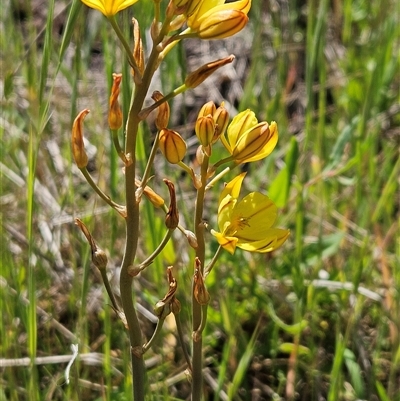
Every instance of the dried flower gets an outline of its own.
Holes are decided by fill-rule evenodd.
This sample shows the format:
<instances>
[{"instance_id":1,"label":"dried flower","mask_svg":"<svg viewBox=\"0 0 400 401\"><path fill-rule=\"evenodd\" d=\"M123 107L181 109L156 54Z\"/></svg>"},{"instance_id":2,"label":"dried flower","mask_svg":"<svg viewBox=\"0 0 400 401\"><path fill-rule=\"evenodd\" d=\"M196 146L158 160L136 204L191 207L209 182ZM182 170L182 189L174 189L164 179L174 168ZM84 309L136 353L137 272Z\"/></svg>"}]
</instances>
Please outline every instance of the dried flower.
<instances>
[{"instance_id":1,"label":"dried flower","mask_svg":"<svg viewBox=\"0 0 400 401\"><path fill-rule=\"evenodd\" d=\"M88 163L88 158L84 148L83 133L83 121L86 116L90 111L87 109L83 109L78 115L75 119L73 124L72 133L72 152L77 166L81 169L86 167Z\"/></svg>"},{"instance_id":2,"label":"dried flower","mask_svg":"<svg viewBox=\"0 0 400 401\"><path fill-rule=\"evenodd\" d=\"M110 97L109 102L109 109L108 120L109 126L111 130L117 130L122 127L123 122L122 111L118 101L118 97L120 92L120 86L122 78L122 74L113 73L113 83Z\"/></svg>"}]
</instances>

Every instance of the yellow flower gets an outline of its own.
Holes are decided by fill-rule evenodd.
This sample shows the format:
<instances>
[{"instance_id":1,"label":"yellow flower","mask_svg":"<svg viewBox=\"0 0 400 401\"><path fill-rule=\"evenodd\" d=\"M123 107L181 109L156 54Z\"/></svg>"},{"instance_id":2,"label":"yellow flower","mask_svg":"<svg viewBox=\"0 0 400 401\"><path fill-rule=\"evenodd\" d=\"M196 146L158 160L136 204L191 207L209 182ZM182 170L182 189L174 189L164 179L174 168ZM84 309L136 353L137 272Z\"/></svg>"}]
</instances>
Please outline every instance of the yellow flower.
<instances>
[{"instance_id":1,"label":"yellow flower","mask_svg":"<svg viewBox=\"0 0 400 401\"><path fill-rule=\"evenodd\" d=\"M251 162L263 159L270 154L277 144L278 138L278 131L276 122L272 121L270 125L266 122L258 122L253 111L245 110L234 117L227 130L227 139L221 135L221 140L231 155L231 157L237 164Z\"/></svg>"},{"instance_id":2,"label":"yellow flower","mask_svg":"<svg viewBox=\"0 0 400 401\"><path fill-rule=\"evenodd\" d=\"M120 11L132 5L139 0L81 0L84 4L91 8L95 9L103 13L106 17L110 17L115 15Z\"/></svg>"},{"instance_id":3,"label":"yellow flower","mask_svg":"<svg viewBox=\"0 0 400 401\"><path fill-rule=\"evenodd\" d=\"M219 39L231 36L240 31L245 26L248 21L247 13L249 12L251 5L251 0L240 0L224 4L226 0L192 0L189 4L186 14L188 18L187 23L191 32L196 33L201 39Z\"/></svg>"},{"instance_id":4,"label":"yellow flower","mask_svg":"<svg viewBox=\"0 0 400 401\"><path fill-rule=\"evenodd\" d=\"M235 252L236 247L252 252L257 252L264 253L273 251L282 245L289 235L289 230L276 228L272 228L277 216L277 207L267 196L257 192L252 192L239 201L238 199L242 183L246 173L242 173L236 177L226 185L219 198L218 217L218 224L220 232L211 229L211 232L217 239L220 245L232 254Z\"/></svg>"}]
</instances>

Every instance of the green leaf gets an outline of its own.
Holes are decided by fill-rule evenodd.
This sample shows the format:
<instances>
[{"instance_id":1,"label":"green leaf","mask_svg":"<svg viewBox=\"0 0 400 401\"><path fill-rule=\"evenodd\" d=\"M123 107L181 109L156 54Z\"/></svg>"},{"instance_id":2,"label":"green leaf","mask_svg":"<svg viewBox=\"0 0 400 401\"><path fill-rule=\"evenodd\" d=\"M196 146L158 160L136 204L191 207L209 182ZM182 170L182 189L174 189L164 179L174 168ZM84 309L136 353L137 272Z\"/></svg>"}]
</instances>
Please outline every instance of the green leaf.
<instances>
[{"instance_id":1,"label":"green leaf","mask_svg":"<svg viewBox=\"0 0 400 401\"><path fill-rule=\"evenodd\" d=\"M289 150L285 158L285 166L278 174L271 184L268 193L270 197L274 202L278 208L284 208L287 204L289 196L292 181L292 177L295 171L299 153L298 148L297 140L293 137L292 137Z\"/></svg>"}]
</instances>

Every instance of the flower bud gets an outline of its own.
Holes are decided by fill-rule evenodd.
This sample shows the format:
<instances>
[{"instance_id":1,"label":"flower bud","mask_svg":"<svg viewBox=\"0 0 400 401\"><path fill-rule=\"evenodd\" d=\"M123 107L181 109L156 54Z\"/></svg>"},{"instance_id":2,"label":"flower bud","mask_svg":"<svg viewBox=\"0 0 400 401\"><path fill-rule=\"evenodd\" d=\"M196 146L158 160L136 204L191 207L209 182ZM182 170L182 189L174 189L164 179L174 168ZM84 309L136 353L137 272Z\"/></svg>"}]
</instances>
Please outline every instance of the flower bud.
<instances>
[{"instance_id":1,"label":"flower bud","mask_svg":"<svg viewBox=\"0 0 400 401\"><path fill-rule=\"evenodd\" d=\"M160 130L159 137L159 145L160 149L167 161L172 164L176 164L183 160L184 156L185 156L187 147L186 143L180 135L176 131L170 130L165 128L165 129Z\"/></svg>"},{"instance_id":2,"label":"flower bud","mask_svg":"<svg viewBox=\"0 0 400 401\"><path fill-rule=\"evenodd\" d=\"M105 270L108 263L108 259L106 253L101 249L97 245L93 237L88 229L84 223L80 219L76 218L75 223L79 227L86 238L89 244L91 249L92 259L93 264L100 270Z\"/></svg>"},{"instance_id":3,"label":"flower bud","mask_svg":"<svg viewBox=\"0 0 400 401\"><path fill-rule=\"evenodd\" d=\"M108 259L106 253L101 249L97 247L96 246L96 251L95 249L94 253L92 249L92 261L95 267L96 267L100 270L105 270L107 266L108 262Z\"/></svg>"},{"instance_id":4,"label":"flower bud","mask_svg":"<svg viewBox=\"0 0 400 401\"><path fill-rule=\"evenodd\" d=\"M164 179L164 183L167 185L170 195L170 206L165 218L165 223L168 229L174 229L178 226L179 222L179 214L176 201L176 195L174 185L170 180Z\"/></svg>"},{"instance_id":5,"label":"flower bud","mask_svg":"<svg viewBox=\"0 0 400 401\"><path fill-rule=\"evenodd\" d=\"M167 102L166 101L160 105L157 110L157 116L155 122L155 124L158 130L160 130L167 127L168 125L170 114L170 108ZM155 91L152 95L152 99L156 102L160 100L164 97L161 92L157 91Z\"/></svg>"},{"instance_id":6,"label":"flower bud","mask_svg":"<svg viewBox=\"0 0 400 401\"><path fill-rule=\"evenodd\" d=\"M242 30L248 22L248 16L241 11L235 10L220 10L202 19L196 31L197 36L202 39L223 39L232 36Z\"/></svg>"},{"instance_id":7,"label":"flower bud","mask_svg":"<svg viewBox=\"0 0 400 401\"><path fill-rule=\"evenodd\" d=\"M208 115L204 117L199 117L196 121L195 128L195 132L200 142L203 147L206 147L210 145L214 136L215 128L215 123L213 119L212 115Z\"/></svg>"},{"instance_id":8,"label":"flower bud","mask_svg":"<svg viewBox=\"0 0 400 401\"><path fill-rule=\"evenodd\" d=\"M72 129L72 152L77 166L81 169L86 167L88 163L88 158L84 148L83 133L83 121L85 117L89 112L88 108L80 112L74 121Z\"/></svg>"},{"instance_id":9,"label":"flower bud","mask_svg":"<svg viewBox=\"0 0 400 401\"><path fill-rule=\"evenodd\" d=\"M232 150L232 155L236 163L242 163L251 162L263 159L270 154L277 144L278 138L278 132L276 123L272 122L270 126L267 122L261 122L240 136L236 144Z\"/></svg>"},{"instance_id":10,"label":"flower bud","mask_svg":"<svg viewBox=\"0 0 400 401\"><path fill-rule=\"evenodd\" d=\"M203 65L193 72L188 75L185 81L186 88L194 88L201 84L201 83L218 69L223 66L232 62L236 58L232 55L225 58L217 60Z\"/></svg>"},{"instance_id":11,"label":"flower bud","mask_svg":"<svg viewBox=\"0 0 400 401\"><path fill-rule=\"evenodd\" d=\"M172 0L172 2L176 8L180 8L187 5L190 1L191 0Z\"/></svg>"},{"instance_id":12,"label":"flower bud","mask_svg":"<svg viewBox=\"0 0 400 401\"><path fill-rule=\"evenodd\" d=\"M209 115L213 116L216 110L216 107L214 102L213 101L209 101L202 106L198 114L198 118L203 117Z\"/></svg>"},{"instance_id":13,"label":"flower bud","mask_svg":"<svg viewBox=\"0 0 400 401\"><path fill-rule=\"evenodd\" d=\"M123 122L122 111L118 101L118 97L120 92L120 85L122 78L122 74L113 73L113 83L110 97L109 102L109 109L108 120L109 126L111 130L117 130L122 127Z\"/></svg>"},{"instance_id":14,"label":"flower bud","mask_svg":"<svg viewBox=\"0 0 400 401\"><path fill-rule=\"evenodd\" d=\"M225 107L223 102L216 110L214 114L213 113L213 118L216 125L216 127L212 143L214 143L218 140L221 135L224 135L225 132L229 122L229 114Z\"/></svg>"},{"instance_id":15,"label":"flower bud","mask_svg":"<svg viewBox=\"0 0 400 401\"><path fill-rule=\"evenodd\" d=\"M161 320L164 320L171 312L171 307L170 302L165 302L161 300L157 302L153 310L155 315Z\"/></svg>"},{"instance_id":16,"label":"flower bud","mask_svg":"<svg viewBox=\"0 0 400 401\"><path fill-rule=\"evenodd\" d=\"M143 191L144 195L148 198L153 205L158 208L163 206L165 202L163 198L159 195L151 188L149 186L145 186ZM135 179L135 185L140 188L141 183L138 179Z\"/></svg>"},{"instance_id":17,"label":"flower bud","mask_svg":"<svg viewBox=\"0 0 400 401\"><path fill-rule=\"evenodd\" d=\"M195 249L199 246L198 245L197 239L195 235L192 231L186 229L184 233L187 239L190 246Z\"/></svg>"}]
</instances>

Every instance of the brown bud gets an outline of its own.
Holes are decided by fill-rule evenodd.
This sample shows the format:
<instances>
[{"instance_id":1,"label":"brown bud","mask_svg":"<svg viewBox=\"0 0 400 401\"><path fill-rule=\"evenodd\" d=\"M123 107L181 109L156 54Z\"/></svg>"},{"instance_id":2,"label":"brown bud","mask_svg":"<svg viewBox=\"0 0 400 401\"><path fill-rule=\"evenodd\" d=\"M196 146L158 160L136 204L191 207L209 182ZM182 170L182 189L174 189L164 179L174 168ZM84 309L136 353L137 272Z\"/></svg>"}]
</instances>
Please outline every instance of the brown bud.
<instances>
[{"instance_id":1,"label":"brown bud","mask_svg":"<svg viewBox=\"0 0 400 401\"><path fill-rule=\"evenodd\" d=\"M223 102L216 110L214 114L213 113L213 118L216 125L216 127L212 143L214 143L218 140L221 135L224 135L225 132L229 122L229 114L225 107Z\"/></svg>"},{"instance_id":2,"label":"brown bud","mask_svg":"<svg viewBox=\"0 0 400 401\"><path fill-rule=\"evenodd\" d=\"M91 248L92 260L93 264L100 270L105 270L108 263L108 259L105 252L97 246L93 237L85 224L78 218L75 218L75 224L79 227L89 243Z\"/></svg>"},{"instance_id":3,"label":"brown bud","mask_svg":"<svg viewBox=\"0 0 400 401\"><path fill-rule=\"evenodd\" d=\"M122 126L123 122L122 111L118 101L118 97L120 92L120 86L122 78L122 74L113 73L113 83L110 96L109 103L109 108L108 121L110 129L114 130L118 130Z\"/></svg>"},{"instance_id":4,"label":"brown bud","mask_svg":"<svg viewBox=\"0 0 400 401\"><path fill-rule=\"evenodd\" d=\"M157 110L158 110L157 115L155 122L155 124L158 130L160 130L167 127L168 125L170 114L170 108L167 102L166 101L160 105ZM155 102L160 101L164 97L161 92L157 91L156 91L152 93L152 98Z\"/></svg>"},{"instance_id":5,"label":"brown bud","mask_svg":"<svg viewBox=\"0 0 400 401\"><path fill-rule=\"evenodd\" d=\"M80 112L74 121L72 129L72 152L77 166L81 169L86 167L88 163L88 158L84 148L83 133L83 121L86 116L89 112L88 108Z\"/></svg>"},{"instance_id":6,"label":"brown bud","mask_svg":"<svg viewBox=\"0 0 400 401\"><path fill-rule=\"evenodd\" d=\"M186 229L184 233L187 239L190 246L195 249L199 246L198 245L197 239L195 235L192 231Z\"/></svg>"},{"instance_id":7,"label":"brown bud","mask_svg":"<svg viewBox=\"0 0 400 401\"><path fill-rule=\"evenodd\" d=\"M188 75L185 81L186 87L190 88L194 88L201 84L201 83L218 69L223 66L232 62L236 58L232 55L228 56L228 57L211 62L203 65L193 72Z\"/></svg>"},{"instance_id":8,"label":"brown bud","mask_svg":"<svg viewBox=\"0 0 400 401\"><path fill-rule=\"evenodd\" d=\"M159 195L151 188L149 186L145 186L143 192L145 196L149 199L154 206L158 208L163 206L165 202L163 198ZM135 179L135 183L136 187L140 187L141 183L139 179Z\"/></svg>"},{"instance_id":9,"label":"brown bud","mask_svg":"<svg viewBox=\"0 0 400 401\"><path fill-rule=\"evenodd\" d=\"M205 286L203 277L200 268L201 266L199 258L196 257L195 262L195 267L196 265L194 276L194 285L193 289L194 293L194 296L197 302L201 305L205 305L209 303L210 297L210 296Z\"/></svg>"},{"instance_id":10,"label":"brown bud","mask_svg":"<svg viewBox=\"0 0 400 401\"><path fill-rule=\"evenodd\" d=\"M174 185L170 180L164 178L163 182L167 185L170 195L170 206L165 218L165 223L168 229L174 229L178 226L179 222L179 214L176 202L176 195Z\"/></svg>"}]
</instances>

